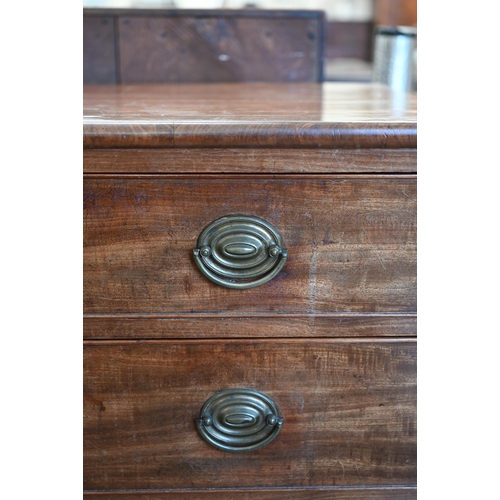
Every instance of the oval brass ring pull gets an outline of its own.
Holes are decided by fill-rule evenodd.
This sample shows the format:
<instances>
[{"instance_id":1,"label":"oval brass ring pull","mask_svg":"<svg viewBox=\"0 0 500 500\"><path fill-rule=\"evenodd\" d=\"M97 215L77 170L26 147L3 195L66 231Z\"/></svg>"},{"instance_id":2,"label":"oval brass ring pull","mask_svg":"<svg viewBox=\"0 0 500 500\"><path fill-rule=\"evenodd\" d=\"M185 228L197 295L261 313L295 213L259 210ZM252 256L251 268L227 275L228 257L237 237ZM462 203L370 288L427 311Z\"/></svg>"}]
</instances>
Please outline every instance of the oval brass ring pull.
<instances>
[{"instance_id":1,"label":"oval brass ring pull","mask_svg":"<svg viewBox=\"0 0 500 500\"><path fill-rule=\"evenodd\" d=\"M229 389L218 393L209 398L201 408L200 417L196 420L198 429L202 437L213 446L226 451L241 452L256 450L270 443L278 434L283 423L283 418L279 417L277 407L269 397L253 389Z\"/></svg>"},{"instance_id":2,"label":"oval brass ring pull","mask_svg":"<svg viewBox=\"0 0 500 500\"><path fill-rule=\"evenodd\" d=\"M278 231L268 222L258 217L238 214L226 216L214 221L205 228L200 234L197 241L197 247L193 251L195 262L203 274L213 282L225 287L239 289L247 289L261 285L269 281L280 272L284 265L287 257L287 249L283 248L282 238Z\"/></svg>"}]
</instances>

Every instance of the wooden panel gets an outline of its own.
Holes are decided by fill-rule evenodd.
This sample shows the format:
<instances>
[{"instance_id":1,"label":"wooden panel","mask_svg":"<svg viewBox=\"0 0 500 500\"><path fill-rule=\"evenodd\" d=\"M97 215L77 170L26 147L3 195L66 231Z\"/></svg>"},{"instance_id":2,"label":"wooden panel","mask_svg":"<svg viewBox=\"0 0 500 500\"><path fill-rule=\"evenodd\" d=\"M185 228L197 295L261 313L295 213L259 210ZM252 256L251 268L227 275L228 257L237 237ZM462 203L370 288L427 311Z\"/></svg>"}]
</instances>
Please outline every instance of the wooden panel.
<instances>
[{"instance_id":1,"label":"wooden panel","mask_svg":"<svg viewBox=\"0 0 500 500\"><path fill-rule=\"evenodd\" d=\"M242 489L234 490L209 490L169 491L133 493L122 492L118 493L84 493L84 500L161 500L165 499L172 500L192 500L200 498L210 500L214 499L221 500L266 500L284 499L291 500L364 500L368 499L375 500L417 500L417 487L402 487L362 487L358 488L346 487L324 488L311 490L302 488L276 489L266 489L246 490Z\"/></svg>"},{"instance_id":2,"label":"wooden panel","mask_svg":"<svg viewBox=\"0 0 500 500\"><path fill-rule=\"evenodd\" d=\"M83 83L107 84L116 82L115 49L115 41L114 20L112 16L108 16L94 17L84 16L83 21Z\"/></svg>"},{"instance_id":3,"label":"wooden panel","mask_svg":"<svg viewBox=\"0 0 500 500\"><path fill-rule=\"evenodd\" d=\"M84 338L93 339L115 338L119 339L132 338L218 338L301 337L393 337L416 336L417 332L416 315L372 314L301 315L297 314L259 315L250 316L241 314L183 315L176 314L156 316L146 315L141 316L109 315L85 316L84 321Z\"/></svg>"},{"instance_id":4,"label":"wooden panel","mask_svg":"<svg viewBox=\"0 0 500 500\"><path fill-rule=\"evenodd\" d=\"M372 55L373 23L369 22L356 22L334 21L329 21L327 24L326 55L327 59L344 58L354 58L368 61L372 61Z\"/></svg>"},{"instance_id":5,"label":"wooden panel","mask_svg":"<svg viewBox=\"0 0 500 500\"><path fill-rule=\"evenodd\" d=\"M89 313L127 313L262 312L315 314L329 312L414 312L416 308L416 178L412 176L264 176L221 178L207 176L122 178L87 178L84 183L84 310ZM202 229L216 218L235 213L253 214L266 219L281 232L290 255L284 268L270 283L250 290L230 290L211 283L200 273L192 259L192 250Z\"/></svg>"},{"instance_id":6,"label":"wooden panel","mask_svg":"<svg viewBox=\"0 0 500 500\"><path fill-rule=\"evenodd\" d=\"M263 173L380 173L388 172L415 173L417 169L417 149L362 149L358 150L338 149L309 149L305 150L289 149L211 149L203 148L187 149L118 149L102 150L86 149L83 153L83 165L85 173L246 173L250 174Z\"/></svg>"},{"instance_id":7,"label":"wooden panel","mask_svg":"<svg viewBox=\"0 0 500 500\"><path fill-rule=\"evenodd\" d=\"M414 484L416 480L416 343L410 340L346 341L198 341L87 342L84 351L84 489L211 488ZM275 401L284 420L283 428L277 438L267 446L254 452L234 454L215 449L200 438L194 423L205 400L217 391L231 387L252 387L265 393Z\"/></svg>"},{"instance_id":8,"label":"wooden panel","mask_svg":"<svg viewBox=\"0 0 500 500\"><path fill-rule=\"evenodd\" d=\"M322 39L322 24L318 18L303 18L298 16L274 17L240 17L236 10L232 16L190 16L176 17L154 16L131 16L119 18L119 47L121 82L126 83L266 81L271 82L317 82L321 80L321 54L317 48Z\"/></svg>"}]
</instances>

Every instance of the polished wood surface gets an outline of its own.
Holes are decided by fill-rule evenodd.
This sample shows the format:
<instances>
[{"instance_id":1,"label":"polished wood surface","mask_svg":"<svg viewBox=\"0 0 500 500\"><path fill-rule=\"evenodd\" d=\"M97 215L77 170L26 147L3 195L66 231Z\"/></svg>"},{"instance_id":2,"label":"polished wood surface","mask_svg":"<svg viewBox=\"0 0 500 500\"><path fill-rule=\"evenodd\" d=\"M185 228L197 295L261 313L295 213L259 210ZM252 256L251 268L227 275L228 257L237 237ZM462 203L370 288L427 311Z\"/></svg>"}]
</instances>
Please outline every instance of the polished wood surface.
<instances>
[{"instance_id":1,"label":"polished wood surface","mask_svg":"<svg viewBox=\"0 0 500 500\"><path fill-rule=\"evenodd\" d=\"M414 176L303 176L263 177L233 176L222 179L217 176L158 176L151 177L88 177L84 185L84 310L88 313L180 313L233 312L314 313L337 312L416 312L416 180ZM272 281L255 289L234 291L212 284L202 275L192 260L192 250L202 229L215 219L233 213L256 215L270 221L282 235L289 254L285 267Z\"/></svg>"},{"instance_id":2,"label":"polished wood surface","mask_svg":"<svg viewBox=\"0 0 500 500\"><path fill-rule=\"evenodd\" d=\"M275 11L254 9L204 10L157 9L135 9L84 9L84 83L240 82L245 81L288 82L321 82L322 78L326 22L322 11ZM114 32L114 38L103 37L105 32L99 23L103 19L109 20ZM96 50L100 45L103 51L113 53L114 59L106 59ZM116 69L113 79L102 79L101 73L111 74Z\"/></svg>"},{"instance_id":3,"label":"polished wood surface","mask_svg":"<svg viewBox=\"0 0 500 500\"><path fill-rule=\"evenodd\" d=\"M186 490L174 491L170 490L152 491L131 493L127 492L111 493L106 492L84 493L84 500L195 500L201 498L205 498L209 500L276 500L280 499L295 500L417 500L417 489L413 486L401 487L338 487L308 488L258 488L250 490L246 489Z\"/></svg>"},{"instance_id":4,"label":"polished wood surface","mask_svg":"<svg viewBox=\"0 0 500 500\"><path fill-rule=\"evenodd\" d=\"M224 84L84 86L84 148L181 148L185 147L236 148L282 147L299 148L394 148L416 148L416 95L396 93L383 85L335 83L315 84Z\"/></svg>"},{"instance_id":5,"label":"polished wood surface","mask_svg":"<svg viewBox=\"0 0 500 500\"><path fill-rule=\"evenodd\" d=\"M259 341L136 341L86 341L84 349L84 488L91 490L189 488L227 488L244 487L400 485L416 483L416 344L414 340L323 340L319 341L263 339ZM254 387L272 398L284 419L283 427L277 438L267 446L251 453L230 453L215 449L199 437L195 421L204 402L217 391L232 387Z\"/></svg>"}]
</instances>

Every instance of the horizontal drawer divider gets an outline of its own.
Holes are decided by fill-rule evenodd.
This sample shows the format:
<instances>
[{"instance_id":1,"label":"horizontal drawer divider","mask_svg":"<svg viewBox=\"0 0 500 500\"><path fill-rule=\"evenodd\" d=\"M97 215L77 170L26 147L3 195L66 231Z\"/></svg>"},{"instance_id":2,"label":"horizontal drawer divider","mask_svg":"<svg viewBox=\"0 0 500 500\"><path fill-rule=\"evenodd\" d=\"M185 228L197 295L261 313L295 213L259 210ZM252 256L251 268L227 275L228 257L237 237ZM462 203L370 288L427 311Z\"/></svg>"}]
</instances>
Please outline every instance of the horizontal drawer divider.
<instances>
[{"instance_id":1,"label":"horizontal drawer divider","mask_svg":"<svg viewBox=\"0 0 500 500\"><path fill-rule=\"evenodd\" d=\"M313 343L330 344L337 344L372 343L376 342L377 344L386 343L417 343L417 338L402 337L383 338L359 337L323 338L284 338L269 337L265 338L237 338L223 339L219 338L205 339L115 339L83 340L83 346L128 345L146 344L150 345L181 344L207 345L214 344L254 344L258 343L287 344Z\"/></svg>"},{"instance_id":2,"label":"horizontal drawer divider","mask_svg":"<svg viewBox=\"0 0 500 500\"><path fill-rule=\"evenodd\" d=\"M186 314L118 314L89 314L84 316L84 339L92 340L183 339L222 339L297 338L301 339L320 338L376 338L417 337L417 318L415 314L396 313L392 314L359 313L313 314L295 314L291 313L277 314L196 313Z\"/></svg>"},{"instance_id":3,"label":"horizontal drawer divider","mask_svg":"<svg viewBox=\"0 0 500 500\"><path fill-rule=\"evenodd\" d=\"M84 313L84 318L89 319L105 319L109 318L126 319L194 319L219 318L237 318L241 319L248 318L300 318L317 319L326 318L330 319L347 318L356 318L360 319L365 318L416 318L416 313L372 313L368 312L358 313L346 313L342 312L336 313L249 313L240 312L242 313Z\"/></svg>"},{"instance_id":4,"label":"horizontal drawer divider","mask_svg":"<svg viewBox=\"0 0 500 500\"><path fill-rule=\"evenodd\" d=\"M400 173L320 173L290 174L282 173L277 174L249 173L234 173L230 174L212 173L168 173L163 172L159 173L87 173L83 175L84 179L186 179L211 179L220 181L223 180L241 180L246 178L257 179L301 179L306 180L311 179L326 178L335 180L350 179L390 179L394 178L401 179L409 179L416 180L417 174L408 172Z\"/></svg>"},{"instance_id":5,"label":"horizontal drawer divider","mask_svg":"<svg viewBox=\"0 0 500 500\"><path fill-rule=\"evenodd\" d=\"M241 495L249 495L253 498L261 498L261 494L287 494L287 498L305 498L301 494L307 494L307 498L325 498L324 493L336 494L334 497L329 496L328 498L336 498L348 500L363 499L368 495L375 499L407 499L416 497L417 486L413 484L397 486L326 486L296 487L244 488L240 489L228 488L201 489L197 488L153 490L90 490L84 491L84 496L89 500L94 497L101 499L107 496L119 497L127 496L127 500L139 499L145 495L151 500L157 500L150 495L159 495L159 498L164 498L163 495L170 494L181 495L187 498L191 495L202 494L210 498L220 498L219 495L229 495L222 498L230 498L230 495L238 495L237 498L242 498Z\"/></svg>"},{"instance_id":6,"label":"horizontal drawer divider","mask_svg":"<svg viewBox=\"0 0 500 500\"><path fill-rule=\"evenodd\" d=\"M175 148L171 149L114 149L100 150L86 149L83 153L84 173L142 174L184 174L209 173L221 175L238 174L243 175L281 174L281 175L312 174L326 175L336 173L356 174L383 173L417 173L417 149L324 149L299 151L292 149L250 149L245 148L233 149L197 149Z\"/></svg>"}]
</instances>

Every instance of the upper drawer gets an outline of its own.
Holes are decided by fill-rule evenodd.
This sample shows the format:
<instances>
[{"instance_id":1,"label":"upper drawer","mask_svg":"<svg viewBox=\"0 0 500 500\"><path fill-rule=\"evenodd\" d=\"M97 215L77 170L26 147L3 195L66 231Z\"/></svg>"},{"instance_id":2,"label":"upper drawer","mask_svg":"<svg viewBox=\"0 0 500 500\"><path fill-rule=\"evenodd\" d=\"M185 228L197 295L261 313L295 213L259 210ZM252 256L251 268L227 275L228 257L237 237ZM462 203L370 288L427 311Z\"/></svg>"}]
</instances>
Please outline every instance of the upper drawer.
<instances>
[{"instance_id":1,"label":"upper drawer","mask_svg":"<svg viewBox=\"0 0 500 500\"><path fill-rule=\"evenodd\" d=\"M349 312L414 312L416 308L416 178L411 176L262 176L222 178L185 176L125 177L121 178L101 176L86 179L84 183L84 310L88 313L111 313L272 312L296 313ZM193 261L192 252L202 228L217 218L236 213L254 215L267 220L278 229L288 250L288 259L282 271L268 284L247 290L231 290L213 284L202 275Z\"/></svg>"}]
</instances>

